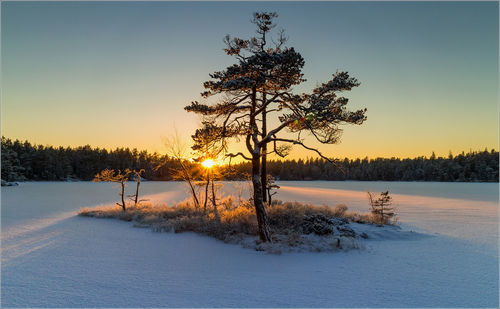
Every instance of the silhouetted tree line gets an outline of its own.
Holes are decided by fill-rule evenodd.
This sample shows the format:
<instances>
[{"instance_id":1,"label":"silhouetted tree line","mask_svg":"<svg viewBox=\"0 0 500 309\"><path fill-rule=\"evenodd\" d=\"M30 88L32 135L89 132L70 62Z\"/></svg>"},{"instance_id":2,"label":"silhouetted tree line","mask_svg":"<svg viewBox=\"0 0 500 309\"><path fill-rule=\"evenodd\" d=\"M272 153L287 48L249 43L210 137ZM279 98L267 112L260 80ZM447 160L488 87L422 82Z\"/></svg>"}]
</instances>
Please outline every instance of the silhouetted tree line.
<instances>
[{"instance_id":1,"label":"silhouetted tree line","mask_svg":"<svg viewBox=\"0 0 500 309\"><path fill-rule=\"evenodd\" d=\"M70 179L85 180L92 180L96 174L105 169L123 170L127 169L136 170L144 169L144 178L151 180L171 180L171 169L177 163L164 155L126 148L118 148L114 150L109 150L98 148L93 148L89 145L72 148L33 145L27 141L23 142L2 137L1 144L1 178L6 181L23 180L66 180Z\"/></svg>"},{"instance_id":2,"label":"silhouetted tree line","mask_svg":"<svg viewBox=\"0 0 500 309\"><path fill-rule=\"evenodd\" d=\"M437 157L433 154L429 157L420 157L412 159L388 158L343 160L338 160L335 165L321 158L292 160L268 160L267 173L280 180L354 180L373 181L377 180L388 181L451 181L468 182L472 181L499 182L499 154L496 150L484 151L464 153L454 156L450 153L447 158ZM172 180L178 161L165 155L126 148L119 148L112 150L93 148L89 145L74 148L33 145L27 141L23 142L2 137L1 146L1 178L6 181L25 180L66 180L71 179L92 180L97 173L104 169L124 170L128 168L134 170L144 169L144 178L150 180ZM229 180L241 179L251 174L251 163L244 162L220 169L222 177Z\"/></svg>"},{"instance_id":3,"label":"silhouetted tree line","mask_svg":"<svg viewBox=\"0 0 500 309\"><path fill-rule=\"evenodd\" d=\"M454 156L450 153L449 157L436 157L434 153L429 157L419 157L412 159L389 158L363 159L350 159L338 160L335 165L321 158L311 159L287 160L283 161L275 160L268 161L268 173L280 180L350 180L373 181L417 181L470 182L478 181L483 182L499 182L499 152L484 150L485 151L464 153ZM251 168L250 163L246 162L232 166L237 176L249 172Z\"/></svg>"}]
</instances>

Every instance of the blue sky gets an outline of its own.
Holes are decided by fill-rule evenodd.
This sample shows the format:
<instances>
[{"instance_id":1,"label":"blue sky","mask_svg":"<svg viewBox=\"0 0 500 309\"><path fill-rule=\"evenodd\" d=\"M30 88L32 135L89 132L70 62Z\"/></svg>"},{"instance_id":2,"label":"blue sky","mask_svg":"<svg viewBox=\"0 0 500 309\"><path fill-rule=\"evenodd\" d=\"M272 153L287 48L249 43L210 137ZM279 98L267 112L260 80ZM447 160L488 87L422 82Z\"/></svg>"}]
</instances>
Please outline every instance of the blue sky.
<instances>
[{"instance_id":1,"label":"blue sky","mask_svg":"<svg viewBox=\"0 0 500 309\"><path fill-rule=\"evenodd\" d=\"M246 38L254 34L254 25L250 23L252 11L278 11L278 28L284 28L289 38L288 45L296 48L306 60L304 71L307 82L294 90L306 93L319 83L326 81L337 69L346 70L361 81L361 86L348 94L352 108L368 107L368 121L361 126L346 127L340 145L315 145L328 155L343 157L377 157L429 155L433 150L438 154L498 147L498 2L152 2L8 2L2 1L2 134L8 137L26 139L36 143L70 146L86 144L109 148L125 146L164 152L162 137L170 135L174 127L187 138L198 125L200 119L182 110L190 101L199 100L203 81L208 80L208 74L232 64L234 59L224 54L222 38L227 34ZM304 156L304 152L294 151L292 157Z\"/></svg>"}]
</instances>

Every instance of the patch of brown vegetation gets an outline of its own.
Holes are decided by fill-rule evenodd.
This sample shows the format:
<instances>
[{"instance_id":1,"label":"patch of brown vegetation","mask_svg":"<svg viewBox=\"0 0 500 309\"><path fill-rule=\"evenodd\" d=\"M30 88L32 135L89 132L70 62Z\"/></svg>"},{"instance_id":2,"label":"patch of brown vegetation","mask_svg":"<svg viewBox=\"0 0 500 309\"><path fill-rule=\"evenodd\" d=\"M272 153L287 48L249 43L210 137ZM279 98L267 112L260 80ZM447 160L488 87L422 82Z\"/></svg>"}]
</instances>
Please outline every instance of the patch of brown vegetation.
<instances>
[{"instance_id":1,"label":"patch of brown vegetation","mask_svg":"<svg viewBox=\"0 0 500 309\"><path fill-rule=\"evenodd\" d=\"M258 227L254 207L247 201L242 201L236 204L234 197L230 196L222 199L219 204L218 217L212 212L205 214L199 207L195 207L190 199L173 205L145 203L127 207L126 212L118 205L81 209L78 214L82 216L100 218L115 218L126 221L133 221L135 226L142 227L150 227L155 231L162 231L179 233L188 231L208 235L227 242L236 242L248 247L250 237L255 249L278 253L282 250L267 244L261 244L256 240L258 235ZM303 229L305 221L309 218L317 216L338 220L368 223L373 223L371 214L360 214L356 212L349 212L347 206L343 204L332 207L290 202L274 201L272 205L267 207L273 242L285 247L307 247L307 250L318 251L323 251L326 243L329 249L335 249L358 246L356 244L344 245L353 241L338 235L321 236L315 235L305 235ZM321 244L320 248L314 245L319 238ZM340 245L342 240L344 246Z\"/></svg>"}]
</instances>

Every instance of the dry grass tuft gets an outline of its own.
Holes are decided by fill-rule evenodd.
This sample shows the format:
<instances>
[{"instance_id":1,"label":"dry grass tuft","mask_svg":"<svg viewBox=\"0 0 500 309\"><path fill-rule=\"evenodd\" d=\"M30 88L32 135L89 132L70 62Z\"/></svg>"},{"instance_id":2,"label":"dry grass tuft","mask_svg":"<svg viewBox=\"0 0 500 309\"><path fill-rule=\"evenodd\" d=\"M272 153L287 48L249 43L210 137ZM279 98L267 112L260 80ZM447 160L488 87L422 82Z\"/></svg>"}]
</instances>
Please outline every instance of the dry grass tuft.
<instances>
[{"instance_id":1,"label":"dry grass tuft","mask_svg":"<svg viewBox=\"0 0 500 309\"><path fill-rule=\"evenodd\" d=\"M317 251L359 248L359 243L348 237L329 235L330 236L305 235L302 229L306 217L321 215L330 218L346 219L350 221L367 223L371 222L369 214L361 214L347 211L347 206L343 204L332 207L290 202L274 201L272 206L267 207L272 236L274 244L262 244L257 240L258 230L254 207L247 201L242 201L237 204L234 197L229 196L222 199L219 203L219 217L215 216L212 211L204 215L200 208L196 208L189 199L170 206L166 204L141 203L135 206L128 206L125 212L120 206L104 206L93 208L83 208L77 213L81 216L100 218L115 218L126 221L133 221L136 227L150 227L155 231L173 232L178 233L190 231L211 236L224 241L240 243L247 247L251 247L257 250L263 250L274 253L278 253L292 249L312 251Z\"/></svg>"}]
</instances>

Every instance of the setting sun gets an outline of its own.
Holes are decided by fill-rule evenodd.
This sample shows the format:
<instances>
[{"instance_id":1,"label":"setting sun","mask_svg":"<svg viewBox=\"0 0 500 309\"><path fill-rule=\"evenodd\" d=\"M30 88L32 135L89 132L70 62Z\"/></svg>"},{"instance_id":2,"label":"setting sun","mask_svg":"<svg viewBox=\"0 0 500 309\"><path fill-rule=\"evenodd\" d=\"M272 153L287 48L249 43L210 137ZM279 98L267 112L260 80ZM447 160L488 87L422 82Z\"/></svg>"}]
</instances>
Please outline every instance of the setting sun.
<instances>
[{"instance_id":1,"label":"setting sun","mask_svg":"<svg viewBox=\"0 0 500 309\"><path fill-rule=\"evenodd\" d=\"M212 161L214 160L208 159L204 161L201 164L206 168L212 168L215 164L216 166L216 162Z\"/></svg>"}]
</instances>

